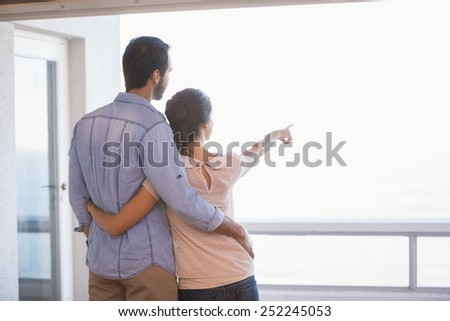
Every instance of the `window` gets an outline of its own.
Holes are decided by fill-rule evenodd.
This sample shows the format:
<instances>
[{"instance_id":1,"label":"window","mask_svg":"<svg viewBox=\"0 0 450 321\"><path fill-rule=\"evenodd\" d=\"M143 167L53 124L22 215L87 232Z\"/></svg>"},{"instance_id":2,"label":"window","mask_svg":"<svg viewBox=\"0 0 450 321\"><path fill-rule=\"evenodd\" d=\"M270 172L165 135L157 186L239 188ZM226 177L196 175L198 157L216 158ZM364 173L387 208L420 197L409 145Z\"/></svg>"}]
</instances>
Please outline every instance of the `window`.
<instances>
[{"instance_id":1,"label":"window","mask_svg":"<svg viewBox=\"0 0 450 321\"><path fill-rule=\"evenodd\" d=\"M276 167L262 164L235 186L235 211L239 217L260 220L350 218L367 219L450 218L450 150L448 143L450 128L447 124L447 107L450 103L447 88L450 73L449 48L444 40L450 24L437 4L395 1L384 2L317 5L144 14L121 17L122 50L131 38L144 34L153 34L171 44L174 70L164 100L155 103L163 112L166 99L185 87L195 87L203 90L212 98L215 123L213 139L225 146L236 140L241 143L261 139L267 131L294 123L295 145L281 158L275 148L270 156ZM285 163L292 161L296 152L303 156L303 146L310 141L322 144L323 149L310 148L308 157L311 163L319 159L324 162L318 167L308 167L303 160L297 166L289 167ZM331 166L326 166L327 132L332 133L330 145L334 148L342 141L346 142L338 153L348 166L341 166L334 157Z\"/></svg>"},{"instance_id":2,"label":"window","mask_svg":"<svg viewBox=\"0 0 450 321\"><path fill-rule=\"evenodd\" d=\"M203 90L212 98L215 123L213 138L226 148L232 141L242 143L261 139L267 132L294 123L295 145L279 157L277 149L273 149L269 159L277 165L271 166L266 160L235 186L235 213L241 219L264 222L305 221L363 220L377 222L401 222L420 219L425 221L446 222L450 219L450 152L447 110L450 100L447 93L450 71L450 48L445 42L450 24L438 2L389 1L385 2L317 5L144 14L121 17L122 52L130 38L150 33L171 44L174 70L164 100L154 103L162 112L166 101L177 91L187 87L195 87ZM446 286L438 277L449 263L441 262L444 268L434 275L432 267L438 256L431 250L435 242L419 238L417 271L415 253L416 241L394 233L377 237L367 235L302 238L298 236L255 236L257 272L263 283L315 285L410 286L437 286ZM354 262L343 260L349 248L360 263L358 273L354 273ZM332 157L327 167L327 155L343 141L338 153L347 166ZM322 148L310 148L306 156L305 147L310 142L319 143ZM296 156L300 153L300 162L295 166L287 166ZM322 161L319 166L307 166L318 160ZM295 275L294 269L304 271L304 275ZM341 254L336 259L333 249ZM280 256L276 263L272 256Z\"/></svg>"}]
</instances>

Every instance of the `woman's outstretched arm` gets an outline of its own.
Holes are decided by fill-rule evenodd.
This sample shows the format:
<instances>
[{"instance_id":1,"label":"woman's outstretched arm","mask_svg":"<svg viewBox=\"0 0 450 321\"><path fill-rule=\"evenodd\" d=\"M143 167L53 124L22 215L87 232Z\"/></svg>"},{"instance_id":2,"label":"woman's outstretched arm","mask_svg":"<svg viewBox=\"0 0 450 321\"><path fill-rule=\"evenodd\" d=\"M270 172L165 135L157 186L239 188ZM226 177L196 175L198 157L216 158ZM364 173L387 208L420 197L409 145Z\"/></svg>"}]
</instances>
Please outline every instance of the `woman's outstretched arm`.
<instances>
[{"instance_id":1,"label":"woman's outstretched arm","mask_svg":"<svg viewBox=\"0 0 450 321\"><path fill-rule=\"evenodd\" d=\"M273 131L266 135L264 139L255 144L248 149L243 152L243 155L248 156L253 154L257 154L261 156L269 150L277 140L279 140L286 144L291 143L293 139L290 129L293 125L293 123L285 128Z\"/></svg>"},{"instance_id":2,"label":"woman's outstretched arm","mask_svg":"<svg viewBox=\"0 0 450 321\"><path fill-rule=\"evenodd\" d=\"M95 222L105 231L114 236L118 236L122 234L148 214L151 209L158 203L159 199L150 192L143 184L137 194L115 215L105 212L99 208L90 200L87 205L87 209L92 216Z\"/></svg>"},{"instance_id":3,"label":"woman's outstretched arm","mask_svg":"<svg viewBox=\"0 0 450 321\"><path fill-rule=\"evenodd\" d=\"M283 129L275 130L266 135L265 138L244 151L242 152L241 159L241 171L239 177L243 177L247 172L259 162L259 158L267 152L270 148L270 147L274 146L276 141L279 140L286 144L291 143L293 139L290 129L293 125L290 125Z\"/></svg>"}]
</instances>

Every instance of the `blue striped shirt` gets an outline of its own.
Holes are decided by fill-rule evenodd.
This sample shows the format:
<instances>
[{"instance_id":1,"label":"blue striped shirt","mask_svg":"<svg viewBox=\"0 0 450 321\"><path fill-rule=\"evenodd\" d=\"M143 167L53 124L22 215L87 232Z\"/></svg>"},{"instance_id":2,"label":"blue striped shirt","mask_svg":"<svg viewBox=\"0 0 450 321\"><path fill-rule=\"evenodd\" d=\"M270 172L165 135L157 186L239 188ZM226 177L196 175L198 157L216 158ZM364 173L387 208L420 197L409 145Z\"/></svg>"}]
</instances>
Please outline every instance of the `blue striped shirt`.
<instances>
[{"instance_id":1,"label":"blue striped shirt","mask_svg":"<svg viewBox=\"0 0 450 321\"><path fill-rule=\"evenodd\" d=\"M143 97L128 93L119 93L114 102L85 115L75 126L71 143L69 171L69 196L71 205L80 225L90 225L86 263L90 270L99 276L111 279L130 278L151 265L157 265L172 273L175 273L173 248L169 224L164 207L160 202L140 221L119 237L114 237L97 226L86 209L86 204L89 198L105 212L116 213L128 202L141 186L145 178L149 180L163 201L180 214L185 222L202 231L209 232L214 230L223 222L223 213L217 208L205 202L188 183L184 164L173 142L172 130L167 123L164 115L159 112Z\"/></svg>"}]
</instances>

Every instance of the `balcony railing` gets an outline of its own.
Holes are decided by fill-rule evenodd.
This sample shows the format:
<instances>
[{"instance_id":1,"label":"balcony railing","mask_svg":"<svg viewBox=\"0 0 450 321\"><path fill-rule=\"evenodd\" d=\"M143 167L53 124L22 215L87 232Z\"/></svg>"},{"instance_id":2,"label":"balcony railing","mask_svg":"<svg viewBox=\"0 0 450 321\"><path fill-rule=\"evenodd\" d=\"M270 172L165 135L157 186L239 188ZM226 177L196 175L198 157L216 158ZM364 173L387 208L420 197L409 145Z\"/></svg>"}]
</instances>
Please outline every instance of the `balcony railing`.
<instances>
[{"instance_id":1,"label":"balcony railing","mask_svg":"<svg viewBox=\"0 0 450 321\"><path fill-rule=\"evenodd\" d=\"M400 221L388 220L379 221L375 220L338 220L279 222L245 221L241 222L252 235L306 236L400 236L407 237L409 241L408 251L409 265L409 283L407 287L389 286L354 286L332 285L284 285L264 284L260 285L260 289L270 294L270 299L282 298L303 299L325 298L334 299L345 298L356 299L394 299L434 299L450 300L450 287L428 287L418 286L418 237L450 237L450 219L436 219L434 220L404 220ZM337 294L330 296L330 292ZM319 293L326 294L322 297ZM295 293L301 293L300 297Z\"/></svg>"}]
</instances>

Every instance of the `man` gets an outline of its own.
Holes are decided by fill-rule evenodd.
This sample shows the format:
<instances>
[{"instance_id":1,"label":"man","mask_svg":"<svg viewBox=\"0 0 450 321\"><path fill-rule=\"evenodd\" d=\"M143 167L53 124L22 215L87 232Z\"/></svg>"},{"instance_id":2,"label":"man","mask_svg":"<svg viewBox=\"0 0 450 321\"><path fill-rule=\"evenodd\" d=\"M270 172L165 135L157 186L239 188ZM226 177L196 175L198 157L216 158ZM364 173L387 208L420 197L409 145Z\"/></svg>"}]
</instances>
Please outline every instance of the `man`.
<instances>
[{"instance_id":1,"label":"man","mask_svg":"<svg viewBox=\"0 0 450 321\"><path fill-rule=\"evenodd\" d=\"M89 199L106 212L118 212L138 190L145 178L149 180L163 200L178 213L190 225L204 232L215 232L236 238L253 257L252 250L244 229L224 216L220 210L210 205L200 198L187 181L185 170L179 154L173 142L173 134L164 116L151 105L151 99L161 99L168 84L171 65L169 46L156 37L140 37L132 40L125 50L122 61L126 87L126 93L120 93L113 102L84 116L75 126L71 146L69 172L69 194L72 207L79 223L77 230L88 235L87 265L89 269L89 300L177 300L177 286L174 274L174 260L170 229L164 206L159 202L147 216L121 236L113 237L97 226L85 207Z\"/></svg>"}]
</instances>

